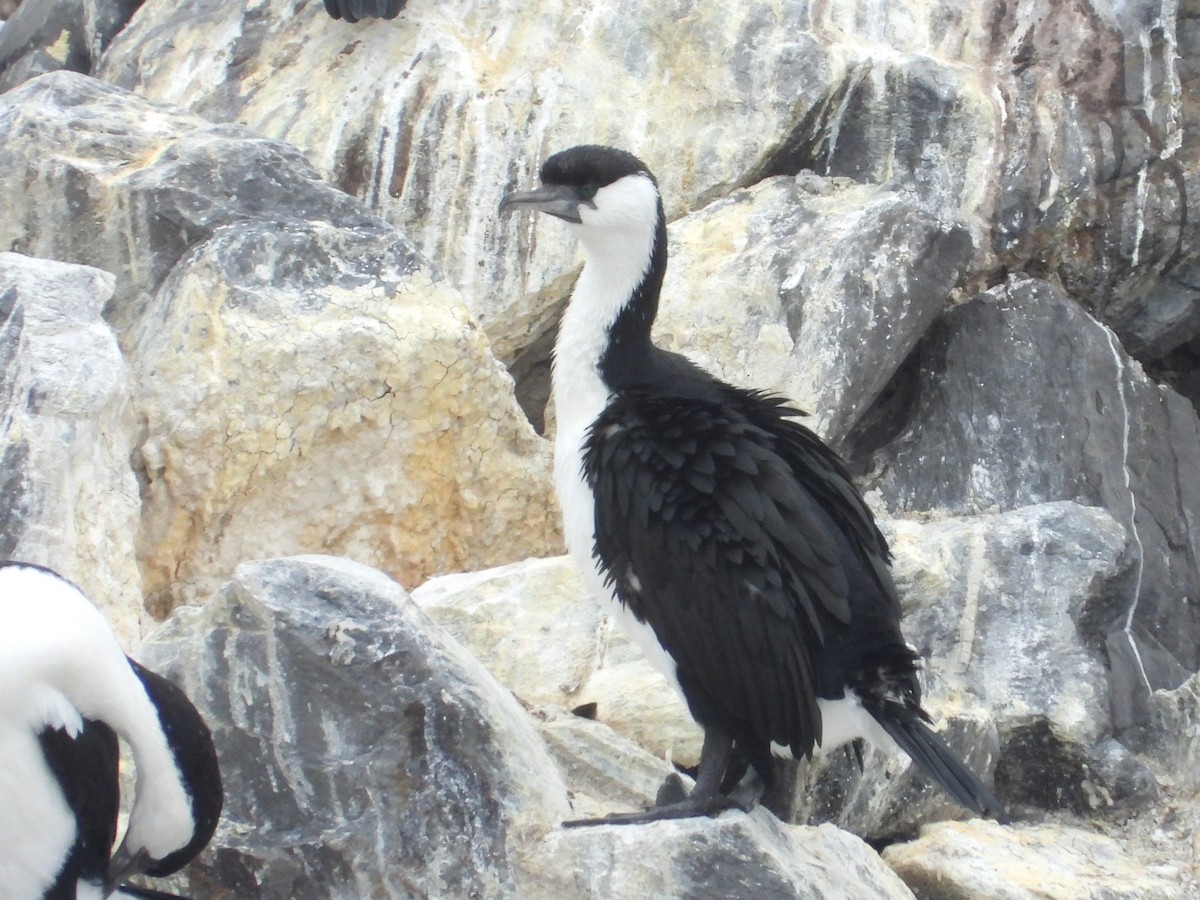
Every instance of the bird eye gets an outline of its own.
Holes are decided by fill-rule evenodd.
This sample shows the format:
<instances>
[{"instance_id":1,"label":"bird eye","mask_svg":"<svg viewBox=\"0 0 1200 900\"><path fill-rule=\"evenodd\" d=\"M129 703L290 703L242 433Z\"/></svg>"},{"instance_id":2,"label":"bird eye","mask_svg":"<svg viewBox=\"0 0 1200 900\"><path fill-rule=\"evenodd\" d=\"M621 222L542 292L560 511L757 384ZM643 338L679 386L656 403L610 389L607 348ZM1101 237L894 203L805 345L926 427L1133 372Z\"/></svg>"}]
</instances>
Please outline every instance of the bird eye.
<instances>
[{"instance_id":1,"label":"bird eye","mask_svg":"<svg viewBox=\"0 0 1200 900\"><path fill-rule=\"evenodd\" d=\"M578 191L580 198L585 201L589 201L593 199L598 191L598 185L594 183L589 183L580 187Z\"/></svg>"}]
</instances>

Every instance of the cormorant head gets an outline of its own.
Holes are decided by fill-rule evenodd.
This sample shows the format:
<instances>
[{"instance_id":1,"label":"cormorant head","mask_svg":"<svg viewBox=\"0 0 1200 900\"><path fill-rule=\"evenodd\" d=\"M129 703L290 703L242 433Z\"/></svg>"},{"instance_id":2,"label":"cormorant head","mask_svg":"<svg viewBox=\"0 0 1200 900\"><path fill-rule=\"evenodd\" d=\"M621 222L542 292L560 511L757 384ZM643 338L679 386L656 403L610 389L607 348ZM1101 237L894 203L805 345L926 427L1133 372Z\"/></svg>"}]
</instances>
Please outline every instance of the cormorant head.
<instances>
[{"instance_id":1,"label":"cormorant head","mask_svg":"<svg viewBox=\"0 0 1200 900\"><path fill-rule=\"evenodd\" d=\"M501 200L500 214L519 209L530 209L550 214L571 224L586 245L590 236L602 239L619 232L654 233L662 213L656 181L644 163L627 151L598 145L583 145L559 152L547 159L540 171L541 186L533 190L510 193Z\"/></svg>"},{"instance_id":2,"label":"cormorant head","mask_svg":"<svg viewBox=\"0 0 1200 900\"><path fill-rule=\"evenodd\" d=\"M139 874L164 877L180 870L208 844L217 826L224 799L217 755L211 733L199 713L182 690L171 682L130 659L130 664L153 704L176 767L176 773L138 773L138 789L125 837L110 863L107 880L108 890L114 890L127 879ZM174 793L171 789L160 790L143 781L157 781L160 775L170 781L176 776L187 794L183 807L174 802L155 802L161 795L165 801Z\"/></svg>"}]
</instances>

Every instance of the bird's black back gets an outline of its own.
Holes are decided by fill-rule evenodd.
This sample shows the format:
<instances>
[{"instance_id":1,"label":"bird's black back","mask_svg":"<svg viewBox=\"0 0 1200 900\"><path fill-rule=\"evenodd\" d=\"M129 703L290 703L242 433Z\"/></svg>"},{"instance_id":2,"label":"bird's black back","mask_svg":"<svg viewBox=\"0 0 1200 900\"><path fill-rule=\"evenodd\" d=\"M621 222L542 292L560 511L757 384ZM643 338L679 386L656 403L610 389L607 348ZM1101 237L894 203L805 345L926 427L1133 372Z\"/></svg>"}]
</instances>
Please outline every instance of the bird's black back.
<instances>
[{"instance_id":1,"label":"bird's black back","mask_svg":"<svg viewBox=\"0 0 1200 900\"><path fill-rule=\"evenodd\" d=\"M795 418L801 414L776 398L723 384L680 358L654 349L646 378L621 388L591 429L585 451L585 474L595 495L595 552L622 602L653 631L676 663L679 681L694 717L702 726L717 725L734 737L763 777L770 778L770 743L791 747L794 756L810 755L821 731L817 697L838 698L871 654L907 654L899 628L899 602L889 573L887 545L840 459Z\"/></svg>"}]
</instances>

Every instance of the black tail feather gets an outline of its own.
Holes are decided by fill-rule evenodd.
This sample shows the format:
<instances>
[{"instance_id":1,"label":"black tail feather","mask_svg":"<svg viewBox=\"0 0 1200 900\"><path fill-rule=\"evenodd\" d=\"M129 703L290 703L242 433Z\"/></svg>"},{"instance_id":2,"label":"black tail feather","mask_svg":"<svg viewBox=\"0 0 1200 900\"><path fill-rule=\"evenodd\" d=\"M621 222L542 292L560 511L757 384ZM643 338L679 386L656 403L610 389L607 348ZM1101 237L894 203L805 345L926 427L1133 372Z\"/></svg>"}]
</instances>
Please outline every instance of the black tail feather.
<instances>
[{"instance_id":1,"label":"black tail feather","mask_svg":"<svg viewBox=\"0 0 1200 900\"><path fill-rule=\"evenodd\" d=\"M944 789L959 804L981 816L989 816L1006 825L1009 819L1004 806L973 772L967 768L921 718L919 712L901 703L890 700L867 707L872 716L904 752L908 754L921 770Z\"/></svg>"}]
</instances>

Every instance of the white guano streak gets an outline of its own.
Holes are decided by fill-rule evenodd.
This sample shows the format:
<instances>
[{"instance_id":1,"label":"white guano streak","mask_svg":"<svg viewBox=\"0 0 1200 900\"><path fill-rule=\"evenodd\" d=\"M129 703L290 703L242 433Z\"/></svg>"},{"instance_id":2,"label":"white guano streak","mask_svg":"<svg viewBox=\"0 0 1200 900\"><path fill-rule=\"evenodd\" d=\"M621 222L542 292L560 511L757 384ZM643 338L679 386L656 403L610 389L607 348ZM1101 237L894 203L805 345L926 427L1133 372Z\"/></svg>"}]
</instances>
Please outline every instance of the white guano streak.
<instances>
[{"instance_id":1,"label":"white guano streak","mask_svg":"<svg viewBox=\"0 0 1200 900\"><path fill-rule=\"evenodd\" d=\"M1136 496L1132 489L1132 480L1129 466L1130 426L1130 412L1125 390L1126 370L1114 333L1104 325L1097 323L1106 336L1115 365L1118 391L1122 414L1122 466L1123 482L1129 501L1128 527L1137 550L1135 579L1131 604L1122 629L1128 638L1129 644L1137 663L1138 671L1147 690L1153 691L1136 643L1132 633L1132 625L1139 604L1144 566L1144 548L1136 525L1137 505Z\"/></svg>"}]
</instances>

